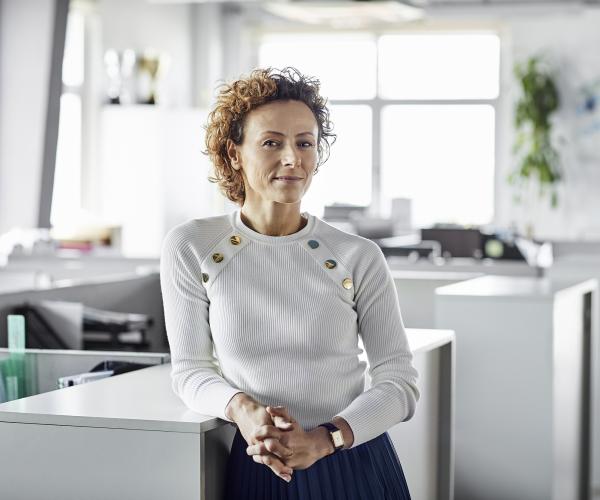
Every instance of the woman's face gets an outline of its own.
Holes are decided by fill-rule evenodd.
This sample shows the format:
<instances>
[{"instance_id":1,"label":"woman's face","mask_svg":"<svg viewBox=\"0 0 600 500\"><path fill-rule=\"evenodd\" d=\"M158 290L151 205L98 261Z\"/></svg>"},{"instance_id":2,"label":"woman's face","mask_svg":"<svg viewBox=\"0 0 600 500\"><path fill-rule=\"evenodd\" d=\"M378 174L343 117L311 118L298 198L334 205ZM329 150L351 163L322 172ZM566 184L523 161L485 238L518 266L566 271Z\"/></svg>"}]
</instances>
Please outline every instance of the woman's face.
<instances>
[{"instance_id":1,"label":"woman's face","mask_svg":"<svg viewBox=\"0 0 600 500\"><path fill-rule=\"evenodd\" d=\"M229 139L228 144L228 151L233 168L241 170L243 175L247 202L260 204L272 202L288 204L299 203L305 193L309 188L318 159L318 124L310 108L302 102L293 100L275 101L261 106L249 112L245 119L242 145L236 145Z\"/></svg>"}]
</instances>

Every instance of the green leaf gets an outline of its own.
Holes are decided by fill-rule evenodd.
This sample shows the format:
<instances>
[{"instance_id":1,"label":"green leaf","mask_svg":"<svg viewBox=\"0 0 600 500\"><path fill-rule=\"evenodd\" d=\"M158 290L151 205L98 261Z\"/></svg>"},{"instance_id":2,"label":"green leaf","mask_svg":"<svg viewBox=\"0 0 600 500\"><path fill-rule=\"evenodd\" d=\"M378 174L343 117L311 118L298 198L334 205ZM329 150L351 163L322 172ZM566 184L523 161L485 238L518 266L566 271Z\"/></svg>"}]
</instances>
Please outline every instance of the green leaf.
<instances>
[{"instance_id":1,"label":"green leaf","mask_svg":"<svg viewBox=\"0 0 600 500\"><path fill-rule=\"evenodd\" d=\"M561 179L559 154L553 146L551 138L552 126L551 122L552 114L560 107L560 95L552 74L541 57L534 56L513 66L513 72L520 84L521 94L515 104L515 114L514 118L517 131L513 148L513 153L521 156L519 164L509 177L509 182L514 185L523 184L531 178L539 180L540 196L545 196L548 187L554 187ZM556 204L558 199L554 189L551 202Z\"/></svg>"}]
</instances>

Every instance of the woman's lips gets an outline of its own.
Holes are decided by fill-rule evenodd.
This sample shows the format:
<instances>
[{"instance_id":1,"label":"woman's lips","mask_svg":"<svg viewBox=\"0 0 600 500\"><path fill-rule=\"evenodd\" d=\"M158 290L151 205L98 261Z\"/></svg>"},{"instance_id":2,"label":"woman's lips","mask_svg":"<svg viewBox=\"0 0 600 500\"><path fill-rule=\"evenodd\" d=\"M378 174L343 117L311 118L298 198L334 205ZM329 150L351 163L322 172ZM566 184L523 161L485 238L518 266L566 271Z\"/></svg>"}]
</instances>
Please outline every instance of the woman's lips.
<instances>
[{"instance_id":1,"label":"woman's lips","mask_svg":"<svg viewBox=\"0 0 600 500\"><path fill-rule=\"evenodd\" d=\"M301 178L295 177L281 176L283 177L277 177L273 179L275 180L285 182L292 182L302 180Z\"/></svg>"}]
</instances>

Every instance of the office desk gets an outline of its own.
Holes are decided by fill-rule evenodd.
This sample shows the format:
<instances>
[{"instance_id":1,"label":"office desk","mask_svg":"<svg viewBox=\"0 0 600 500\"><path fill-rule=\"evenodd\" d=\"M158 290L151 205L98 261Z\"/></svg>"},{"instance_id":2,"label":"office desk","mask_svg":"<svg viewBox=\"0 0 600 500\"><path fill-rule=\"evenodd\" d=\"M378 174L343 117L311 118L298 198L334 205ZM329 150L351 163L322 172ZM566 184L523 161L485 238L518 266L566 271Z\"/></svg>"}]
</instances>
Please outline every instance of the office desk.
<instances>
[{"instance_id":1,"label":"office desk","mask_svg":"<svg viewBox=\"0 0 600 500\"><path fill-rule=\"evenodd\" d=\"M171 390L170 364L163 364L79 386L75 386L0 404L0 482L3 498L14 500L50 499L63 500L89 500L114 498L149 500L212 500L220 498L224 477L224 470L235 428L225 421L196 413L186 408ZM389 431L400 456L414 500L452 499L453 455L452 441L454 336L452 332L435 330L408 330L409 342L415 354L415 364L421 375L419 385L422 395L416 414L411 421L399 424Z\"/></svg>"}]
</instances>

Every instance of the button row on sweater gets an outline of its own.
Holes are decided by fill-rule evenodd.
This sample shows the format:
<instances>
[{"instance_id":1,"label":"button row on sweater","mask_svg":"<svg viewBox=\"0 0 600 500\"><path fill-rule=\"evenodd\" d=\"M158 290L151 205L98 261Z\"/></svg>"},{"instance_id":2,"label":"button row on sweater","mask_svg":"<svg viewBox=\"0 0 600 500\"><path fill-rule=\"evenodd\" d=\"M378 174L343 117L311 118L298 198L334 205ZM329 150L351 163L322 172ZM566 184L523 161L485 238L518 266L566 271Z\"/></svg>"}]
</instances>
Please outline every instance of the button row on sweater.
<instances>
[{"instance_id":1,"label":"button row on sweater","mask_svg":"<svg viewBox=\"0 0 600 500\"><path fill-rule=\"evenodd\" d=\"M224 257L222 253L217 252L212 255L212 258L215 263L219 263L223 261ZM230 239L230 243L233 245L239 245L241 242L241 237L237 235L233 235Z\"/></svg>"},{"instance_id":2,"label":"button row on sweater","mask_svg":"<svg viewBox=\"0 0 600 500\"><path fill-rule=\"evenodd\" d=\"M337 267L337 262L332 259L328 259L323 263L327 269L333 269ZM342 282L343 287L348 290L353 287L353 281L349 278L345 278ZM308 246L313 250L319 248L320 245L318 241L312 239L307 241Z\"/></svg>"},{"instance_id":3,"label":"button row on sweater","mask_svg":"<svg viewBox=\"0 0 600 500\"><path fill-rule=\"evenodd\" d=\"M212 259L215 263L219 263L224 260L224 256L221 252L216 252L212 254ZM337 262L332 259L328 259L323 263L327 269L335 269L337 266ZM348 290L353 287L353 281L349 278L345 278L342 282L343 287ZM229 240L232 245L239 245L241 242L241 237L237 235L232 235ZM318 241L309 239L307 243L311 249L317 249L320 245ZM202 279L204 283L208 282L210 276L206 273L202 273Z\"/></svg>"},{"instance_id":4,"label":"button row on sweater","mask_svg":"<svg viewBox=\"0 0 600 500\"><path fill-rule=\"evenodd\" d=\"M228 239L231 244L236 246L241 244L242 240L240 236L237 235L233 235ZM224 260L224 256L221 252L216 252L212 254L212 259L215 263L219 263ZM202 273L202 279L204 283L208 282L209 278L209 274L205 273Z\"/></svg>"}]
</instances>

